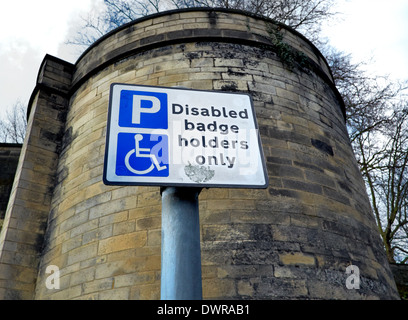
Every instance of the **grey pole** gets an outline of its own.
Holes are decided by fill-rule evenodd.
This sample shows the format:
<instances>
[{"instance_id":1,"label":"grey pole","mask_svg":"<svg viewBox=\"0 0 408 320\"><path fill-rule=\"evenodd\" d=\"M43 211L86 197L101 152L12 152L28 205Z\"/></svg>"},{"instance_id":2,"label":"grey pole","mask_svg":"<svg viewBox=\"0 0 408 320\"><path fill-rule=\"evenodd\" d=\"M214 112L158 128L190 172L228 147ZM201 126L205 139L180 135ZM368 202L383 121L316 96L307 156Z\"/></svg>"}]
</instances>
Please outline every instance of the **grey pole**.
<instances>
[{"instance_id":1,"label":"grey pole","mask_svg":"<svg viewBox=\"0 0 408 320\"><path fill-rule=\"evenodd\" d=\"M162 198L162 223L161 256L161 300L202 300L201 262L198 196L202 188L168 187L161 188Z\"/></svg>"}]
</instances>

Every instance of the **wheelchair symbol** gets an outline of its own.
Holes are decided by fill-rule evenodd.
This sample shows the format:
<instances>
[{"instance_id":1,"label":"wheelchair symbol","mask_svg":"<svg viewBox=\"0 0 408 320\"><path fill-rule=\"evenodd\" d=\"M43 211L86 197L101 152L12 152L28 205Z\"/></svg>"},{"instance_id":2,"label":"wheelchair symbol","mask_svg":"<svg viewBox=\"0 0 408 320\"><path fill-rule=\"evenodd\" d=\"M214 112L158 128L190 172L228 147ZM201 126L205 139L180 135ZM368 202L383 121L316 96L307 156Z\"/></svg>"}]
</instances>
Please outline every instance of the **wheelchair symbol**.
<instances>
[{"instance_id":1,"label":"wheelchair symbol","mask_svg":"<svg viewBox=\"0 0 408 320\"><path fill-rule=\"evenodd\" d=\"M159 171L163 170L167 168L167 166L161 166L158 161L155 154L151 154L151 149L147 148L141 148L139 144L142 139L143 141L143 137L141 134L137 134L134 136L135 142L135 149L130 150L127 154L125 158L125 165L128 170L133 173L140 175L144 175L150 173L155 167ZM130 164L129 160L130 158L134 153L136 158L150 158L152 162L150 166L147 169L143 170L137 170L133 168Z\"/></svg>"}]
</instances>

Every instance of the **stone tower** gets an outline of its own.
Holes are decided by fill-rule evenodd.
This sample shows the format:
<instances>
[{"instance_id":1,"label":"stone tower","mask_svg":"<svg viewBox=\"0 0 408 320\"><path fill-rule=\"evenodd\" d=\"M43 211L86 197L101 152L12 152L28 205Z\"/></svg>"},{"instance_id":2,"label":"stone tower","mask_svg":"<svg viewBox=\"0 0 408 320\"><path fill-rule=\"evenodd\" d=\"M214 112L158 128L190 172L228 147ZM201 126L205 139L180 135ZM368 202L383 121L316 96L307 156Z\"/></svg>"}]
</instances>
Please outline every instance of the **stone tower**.
<instances>
[{"instance_id":1,"label":"stone tower","mask_svg":"<svg viewBox=\"0 0 408 320\"><path fill-rule=\"evenodd\" d=\"M44 58L30 102L28 133L23 146L0 240L0 299L158 299L160 295L161 200L159 187L105 186L102 179L110 83L122 83L170 87L179 86L195 89L249 93L253 98L268 170L269 184L268 189L204 189L200 195L200 213L203 298L212 299L397 299L398 294L376 227L363 181L352 152L345 125L343 102L336 89L327 62L313 44L296 31L267 19L240 11L195 9L170 11L139 19L110 32L90 47L74 65L48 55ZM359 268L360 289L348 289L346 269L350 264ZM57 266L60 272L59 289L47 288L47 266Z\"/></svg>"}]
</instances>

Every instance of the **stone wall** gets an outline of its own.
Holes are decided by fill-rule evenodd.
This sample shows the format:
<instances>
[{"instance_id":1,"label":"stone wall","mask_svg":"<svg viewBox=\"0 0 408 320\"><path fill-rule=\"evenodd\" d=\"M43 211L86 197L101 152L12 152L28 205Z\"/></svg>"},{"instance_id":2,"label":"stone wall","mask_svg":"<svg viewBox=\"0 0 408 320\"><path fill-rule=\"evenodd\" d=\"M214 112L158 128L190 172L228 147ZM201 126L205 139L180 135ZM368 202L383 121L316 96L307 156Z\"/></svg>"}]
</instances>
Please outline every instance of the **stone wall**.
<instances>
[{"instance_id":1,"label":"stone wall","mask_svg":"<svg viewBox=\"0 0 408 320\"><path fill-rule=\"evenodd\" d=\"M21 152L9 201L2 230L0 234L0 299L33 299L35 286L48 217L51 209L50 205L56 176L56 170L61 144L67 106L67 89L70 83L71 64L46 55L40 68L36 86L29 103L30 114L27 125L26 136Z\"/></svg>"},{"instance_id":2,"label":"stone wall","mask_svg":"<svg viewBox=\"0 0 408 320\"><path fill-rule=\"evenodd\" d=\"M1 230L3 223L10 194L17 166L21 148L21 144L0 143L0 203L0 230Z\"/></svg>"},{"instance_id":3,"label":"stone wall","mask_svg":"<svg viewBox=\"0 0 408 320\"><path fill-rule=\"evenodd\" d=\"M391 270L394 276L397 288L402 299L407 300L408 300L408 264L390 264Z\"/></svg>"},{"instance_id":4,"label":"stone wall","mask_svg":"<svg viewBox=\"0 0 408 320\"><path fill-rule=\"evenodd\" d=\"M103 185L102 177L110 83L122 83L250 93L253 99L268 169L269 189L204 189L200 195L200 213L203 283L203 296L207 299L395 299L398 295L371 212L363 181L352 152L344 121L344 106L334 85L326 61L312 44L297 32L268 20L238 11L220 10L178 10L140 19L112 32L90 47L72 67L48 56L44 61L56 61L55 70L72 71L63 79L72 79L64 96L69 102L61 108L61 114L55 113L61 124L53 135L39 135L59 141L52 152L55 166L50 168L54 180L46 182L47 205L42 222L48 221L42 248L37 247L38 267L37 260L30 262L30 269L39 271L30 278L36 290L32 292L34 299L159 299L160 289L161 201L159 187L117 187ZM346 267L351 264L359 266L361 289L346 289ZM47 289L46 284L48 265L56 265L60 270L60 289ZM23 298L14 274L7 274L8 287L0 290L0 295ZM6 273L0 259L0 279ZM41 78L35 92L41 92ZM38 129L32 129L30 135L38 135ZM33 108L31 119L38 113ZM9 206L11 217L15 210Z\"/></svg>"}]
</instances>

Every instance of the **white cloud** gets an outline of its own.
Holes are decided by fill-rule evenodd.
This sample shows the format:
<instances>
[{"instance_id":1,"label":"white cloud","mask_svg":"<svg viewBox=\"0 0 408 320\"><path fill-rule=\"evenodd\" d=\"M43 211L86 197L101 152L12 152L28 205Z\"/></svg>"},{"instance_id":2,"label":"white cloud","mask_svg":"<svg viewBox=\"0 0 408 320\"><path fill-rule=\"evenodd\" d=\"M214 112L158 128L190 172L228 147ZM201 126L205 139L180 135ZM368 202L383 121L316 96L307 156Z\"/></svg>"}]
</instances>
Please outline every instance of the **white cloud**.
<instances>
[{"instance_id":1,"label":"white cloud","mask_svg":"<svg viewBox=\"0 0 408 320\"><path fill-rule=\"evenodd\" d=\"M91 0L72 0L68 1L40 0L35 1L29 0L24 0L20 1L10 1L7 6L7 10L1 10L0 17L0 30L7 31L0 34L0 42L6 49L18 40L23 39L41 51L56 52L59 43L64 40L68 27L67 23L72 14L77 14L81 11L86 11L90 9Z\"/></svg>"},{"instance_id":2,"label":"white cloud","mask_svg":"<svg viewBox=\"0 0 408 320\"><path fill-rule=\"evenodd\" d=\"M18 99L27 102L35 86L36 77L42 60L46 54L58 56L60 45L65 41L71 19L83 12L89 11L92 5L102 0L71 0L67 1L45 0L17 0L8 2L5 8L0 11L0 58L2 62L0 66L0 117L4 115L5 110L10 108Z\"/></svg>"},{"instance_id":3,"label":"white cloud","mask_svg":"<svg viewBox=\"0 0 408 320\"><path fill-rule=\"evenodd\" d=\"M352 54L356 61L372 61L370 69L374 74L383 75L389 74L396 79L406 79L408 75L408 2L404 0L391 0L386 2L382 0L359 0L349 1L345 0L339 5L338 10L342 12L340 22L325 27L324 32L332 44L340 50Z\"/></svg>"},{"instance_id":4,"label":"white cloud","mask_svg":"<svg viewBox=\"0 0 408 320\"><path fill-rule=\"evenodd\" d=\"M0 117L4 115L6 109L10 109L19 99L24 102L27 102L36 83L36 78L41 60L43 57L38 50L22 40L17 41L5 51L0 52L0 61L3 61L0 65Z\"/></svg>"}]
</instances>

